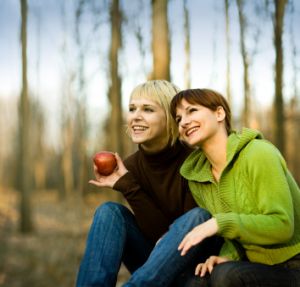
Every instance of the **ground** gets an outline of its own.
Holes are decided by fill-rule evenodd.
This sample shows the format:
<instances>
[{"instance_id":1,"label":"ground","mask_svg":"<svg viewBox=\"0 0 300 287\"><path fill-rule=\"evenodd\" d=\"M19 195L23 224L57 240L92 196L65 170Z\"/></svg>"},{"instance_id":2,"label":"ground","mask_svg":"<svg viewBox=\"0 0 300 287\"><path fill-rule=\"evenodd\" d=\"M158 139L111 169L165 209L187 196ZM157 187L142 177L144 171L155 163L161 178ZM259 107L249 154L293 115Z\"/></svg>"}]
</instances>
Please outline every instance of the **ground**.
<instances>
[{"instance_id":1,"label":"ground","mask_svg":"<svg viewBox=\"0 0 300 287\"><path fill-rule=\"evenodd\" d=\"M24 235L18 231L19 215L18 209L19 199L18 193L14 191L0 189L0 286L7 287L51 287L55 286L64 287L70 287L74 286L77 271L85 246L85 242L88 229L91 223L94 211L98 205L107 200L106 192L101 192L88 194L84 198L80 196L73 196L68 200L60 200L55 191L50 191L36 192L32 194L32 210L35 232ZM117 287L128 277L128 272L122 266L119 276Z\"/></svg>"}]
</instances>

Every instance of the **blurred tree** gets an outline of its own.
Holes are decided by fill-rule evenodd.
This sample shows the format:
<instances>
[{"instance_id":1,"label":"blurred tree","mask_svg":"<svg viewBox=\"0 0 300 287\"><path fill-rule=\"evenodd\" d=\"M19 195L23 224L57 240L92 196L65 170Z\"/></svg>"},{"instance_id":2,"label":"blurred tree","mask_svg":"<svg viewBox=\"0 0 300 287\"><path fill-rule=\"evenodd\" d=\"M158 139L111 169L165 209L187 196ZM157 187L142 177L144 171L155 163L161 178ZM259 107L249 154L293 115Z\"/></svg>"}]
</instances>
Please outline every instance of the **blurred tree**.
<instances>
[{"instance_id":1,"label":"blurred tree","mask_svg":"<svg viewBox=\"0 0 300 287\"><path fill-rule=\"evenodd\" d=\"M124 147L123 142L123 138L124 128L122 108L121 85L121 79L119 75L119 52L121 48L122 44L121 28L122 18L122 13L120 7L119 0L112 0L111 5L110 11L111 27L111 42L109 55L110 63L110 76L109 99L111 109L110 118L108 123L107 138L107 146L112 150L119 153L122 157Z\"/></svg>"},{"instance_id":2,"label":"blurred tree","mask_svg":"<svg viewBox=\"0 0 300 287\"><path fill-rule=\"evenodd\" d=\"M284 21L284 17L287 0L274 0L275 10L273 18L274 36L275 60L275 89L274 112L274 136L275 134L274 140L275 144L284 155L285 153L285 125L284 110L283 93L282 89L283 85L283 45L282 40Z\"/></svg>"},{"instance_id":3,"label":"blurred tree","mask_svg":"<svg viewBox=\"0 0 300 287\"><path fill-rule=\"evenodd\" d=\"M67 37L68 30L66 18L66 4L64 0L61 4L61 13L63 36L63 41L61 50L62 54L63 66L64 69L63 74L62 94L61 101L62 101L61 108L61 131L62 145L61 164L61 168L63 176L59 178L64 182L58 183L63 189L59 189L61 198L68 197L71 195L74 190L74 185L73 158L72 151L74 135L73 119L72 116L74 113L74 100L72 88L75 78L75 73L70 66L69 62L68 53L68 35Z\"/></svg>"},{"instance_id":4,"label":"blurred tree","mask_svg":"<svg viewBox=\"0 0 300 287\"><path fill-rule=\"evenodd\" d=\"M184 74L185 80L185 88L188 89L191 87L191 79L190 60L191 56L190 45L190 23L189 14L187 6L187 0L184 0L184 22L185 42L185 57L186 55L185 70Z\"/></svg>"},{"instance_id":5,"label":"blurred tree","mask_svg":"<svg viewBox=\"0 0 300 287\"><path fill-rule=\"evenodd\" d=\"M76 103L76 116L75 121L76 131L75 129L76 136L74 137L75 143L75 155L78 159L78 164L75 169L77 174L76 178L78 178L78 189L80 193L83 193L87 182L87 172L88 168L87 159L87 136L88 132L87 113L87 98L85 89L86 87L84 71L85 73L85 61L86 47L82 40L80 27L82 26L82 20L84 5L88 2L84 0L78 0L75 16L76 43L78 48L78 80L79 84L78 93L79 96Z\"/></svg>"},{"instance_id":6,"label":"blurred tree","mask_svg":"<svg viewBox=\"0 0 300 287\"><path fill-rule=\"evenodd\" d=\"M226 95L229 105L232 106L231 86L231 81L230 77L231 71L230 54L231 50L230 35L230 26L229 7L229 0L224 0L225 16L225 25L226 45Z\"/></svg>"},{"instance_id":7,"label":"blurred tree","mask_svg":"<svg viewBox=\"0 0 300 287\"><path fill-rule=\"evenodd\" d=\"M28 14L27 0L20 0L21 12L21 35L22 57L22 89L20 103L19 123L20 139L19 162L19 178L20 184L19 184L21 193L20 208L20 228L21 232L25 233L29 232L33 230L33 226L31 212L30 189L30 179L32 174L31 169L29 153L30 149L30 141L29 132L30 122L29 99L28 91L27 70L27 12Z\"/></svg>"},{"instance_id":8,"label":"blurred tree","mask_svg":"<svg viewBox=\"0 0 300 287\"><path fill-rule=\"evenodd\" d=\"M168 0L152 0L152 39L153 61L153 70L151 76L152 79L161 79L170 80L170 49L169 32L167 11L168 5Z\"/></svg>"},{"instance_id":9,"label":"blurred tree","mask_svg":"<svg viewBox=\"0 0 300 287\"><path fill-rule=\"evenodd\" d=\"M244 10L244 0L237 0L238 13L239 17L240 35L240 48L242 57L244 74L243 78L244 94L244 99L243 120L243 125L248 127L249 125L251 113L250 106L251 108L250 97L250 92L249 71L249 57L248 52L246 46L246 33L247 25L246 16Z\"/></svg>"},{"instance_id":10,"label":"blurred tree","mask_svg":"<svg viewBox=\"0 0 300 287\"><path fill-rule=\"evenodd\" d=\"M32 152L29 154L34 154L33 163L33 171L34 187L38 190L44 190L46 186L46 163L45 159L46 153L46 148L44 140L45 138L45 119L44 112L43 108L41 104L38 100L31 100L30 110L31 120L32 118L31 125L31 146Z\"/></svg>"}]
</instances>

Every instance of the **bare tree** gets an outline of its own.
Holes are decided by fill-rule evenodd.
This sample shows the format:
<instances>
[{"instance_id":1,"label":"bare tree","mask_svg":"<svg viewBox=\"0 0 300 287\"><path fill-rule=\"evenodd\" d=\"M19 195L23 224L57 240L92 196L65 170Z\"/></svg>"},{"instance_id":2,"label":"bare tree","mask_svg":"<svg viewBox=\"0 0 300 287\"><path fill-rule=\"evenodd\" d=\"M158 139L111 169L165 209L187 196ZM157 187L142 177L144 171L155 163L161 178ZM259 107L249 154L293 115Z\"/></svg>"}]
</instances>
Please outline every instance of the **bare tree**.
<instances>
[{"instance_id":1,"label":"bare tree","mask_svg":"<svg viewBox=\"0 0 300 287\"><path fill-rule=\"evenodd\" d=\"M230 53L231 48L230 39L230 26L229 7L229 0L224 0L225 14L225 24L226 30L225 28L226 40L226 91L227 99L230 105L231 105L232 100L231 89L231 81L230 76L231 72Z\"/></svg>"},{"instance_id":2,"label":"bare tree","mask_svg":"<svg viewBox=\"0 0 300 287\"><path fill-rule=\"evenodd\" d=\"M87 120L87 110L86 95L85 86L86 86L84 73L85 69L85 54L86 50L82 40L80 28L82 19L84 6L86 2L85 0L79 0L76 10L76 27L76 41L78 49L78 70L79 92L78 90L79 97L76 103L76 122L77 130L76 128L77 135L75 138L77 142L76 143L78 159L79 166L78 167L79 180L78 185L78 189L80 193L84 193L84 188L87 181L87 133L88 129Z\"/></svg>"},{"instance_id":3,"label":"bare tree","mask_svg":"<svg viewBox=\"0 0 300 287\"><path fill-rule=\"evenodd\" d=\"M70 197L70 196L74 190L74 177L72 161L73 161L72 150L73 145L74 133L72 118L72 115L74 111L74 100L72 90L72 86L74 82L75 76L75 72L73 72L69 66L67 48L68 48L67 35L66 11L65 6L65 2L62 2L61 7L62 24L63 34L62 54L63 62L65 70L63 74L65 75L63 83L63 89L61 117L62 125L61 123L62 143L62 150L61 167L63 176L62 178L63 182L61 184L63 187L61 194L61 198L65 196Z\"/></svg>"},{"instance_id":4,"label":"bare tree","mask_svg":"<svg viewBox=\"0 0 300 287\"><path fill-rule=\"evenodd\" d=\"M282 89L283 85L283 45L282 40L284 21L285 7L288 0L274 0L275 10L273 22L274 32L274 36L275 60L275 89L274 112L274 132L275 137L274 140L276 145L283 154L285 153L285 125L284 110L283 93Z\"/></svg>"},{"instance_id":5,"label":"bare tree","mask_svg":"<svg viewBox=\"0 0 300 287\"><path fill-rule=\"evenodd\" d=\"M244 92L244 102L243 119L243 123L245 126L249 126L249 122L251 113L250 109L251 105L250 100L250 92L249 71L249 57L248 52L246 46L246 26L247 28L246 17L244 11L244 0L237 0L238 12L239 16L240 32L240 46L243 64L244 74L243 78Z\"/></svg>"},{"instance_id":6,"label":"bare tree","mask_svg":"<svg viewBox=\"0 0 300 287\"><path fill-rule=\"evenodd\" d=\"M152 0L152 39L153 61L153 71L151 77L153 79L161 79L170 80L170 49L169 34L168 19L167 14L168 0Z\"/></svg>"},{"instance_id":7,"label":"bare tree","mask_svg":"<svg viewBox=\"0 0 300 287\"><path fill-rule=\"evenodd\" d=\"M30 147L29 129L30 125L29 97L28 92L27 69L27 12L28 14L27 0L20 0L21 8L21 16L22 20L21 25L21 35L22 57L22 89L20 103L19 123L20 137L20 155L19 153L20 165L19 176L20 184L19 184L21 193L20 208L20 228L21 232L26 233L32 231L33 227L32 219L31 214L30 191L30 179L32 174L31 169L29 153Z\"/></svg>"},{"instance_id":8,"label":"bare tree","mask_svg":"<svg viewBox=\"0 0 300 287\"><path fill-rule=\"evenodd\" d=\"M184 73L185 81L185 86L187 89L191 87L191 79L190 60L191 56L190 45L190 27L189 14L187 4L187 0L184 0L184 21L185 41L185 53L186 57L185 68L185 75Z\"/></svg>"},{"instance_id":9,"label":"bare tree","mask_svg":"<svg viewBox=\"0 0 300 287\"><path fill-rule=\"evenodd\" d=\"M119 0L112 0L111 8L110 12L111 22L111 38L110 53L109 57L110 61L110 77L111 83L109 89L109 98L111 109L111 115L110 115L108 135L110 148L121 155L123 155L123 147L122 135L124 131L123 126L123 120L121 90L121 79L119 75L119 52L121 48L122 44L121 30L122 14L119 5Z\"/></svg>"}]
</instances>

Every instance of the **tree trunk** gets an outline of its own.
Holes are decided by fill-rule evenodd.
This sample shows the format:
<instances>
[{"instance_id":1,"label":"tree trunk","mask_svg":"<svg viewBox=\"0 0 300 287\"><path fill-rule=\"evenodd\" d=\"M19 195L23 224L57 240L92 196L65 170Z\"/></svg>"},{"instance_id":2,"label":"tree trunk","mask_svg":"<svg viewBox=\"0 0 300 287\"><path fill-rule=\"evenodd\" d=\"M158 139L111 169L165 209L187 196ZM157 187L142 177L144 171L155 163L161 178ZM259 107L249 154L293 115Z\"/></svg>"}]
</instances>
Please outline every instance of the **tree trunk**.
<instances>
[{"instance_id":1,"label":"tree trunk","mask_svg":"<svg viewBox=\"0 0 300 287\"><path fill-rule=\"evenodd\" d=\"M20 190L21 194L20 207L20 229L22 233L26 233L32 231L33 227L31 213L30 194L30 190L31 168L29 154L30 146L29 129L30 123L28 87L27 78L27 0L20 0L21 8L21 15L22 19L21 28L22 61L22 88L20 106L19 127L20 125L20 156L19 154L20 172L19 176L20 182Z\"/></svg>"},{"instance_id":2,"label":"tree trunk","mask_svg":"<svg viewBox=\"0 0 300 287\"><path fill-rule=\"evenodd\" d=\"M226 31L225 29L226 39L226 94L229 105L231 106L232 104L231 85L230 70L231 65L230 60L230 53L231 49L230 40L230 31L229 4L229 0L225 0L225 23Z\"/></svg>"},{"instance_id":3,"label":"tree trunk","mask_svg":"<svg viewBox=\"0 0 300 287\"><path fill-rule=\"evenodd\" d=\"M191 80L190 61L191 56L190 47L190 26L189 15L187 5L187 0L184 0L184 21L185 41L185 53L186 57L185 70L185 75L184 73L185 81L185 88L188 89L191 87Z\"/></svg>"},{"instance_id":4,"label":"tree trunk","mask_svg":"<svg viewBox=\"0 0 300 287\"><path fill-rule=\"evenodd\" d=\"M244 72L243 80L244 90L244 102L243 121L243 125L247 127L249 126L251 112L250 109L251 105L250 100L250 93L249 72L249 56L246 48L245 37L246 24L244 11L244 0L237 0L240 28L240 46L243 64Z\"/></svg>"},{"instance_id":5,"label":"tree trunk","mask_svg":"<svg viewBox=\"0 0 300 287\"><path fill-rule=\"evenodd\" d=\"M275 118L274 121L274 140L275 144L284 155L285 152L285 128L284 107L282 90L283 84L283 47L282 40L285 9L286 4L287 0L274 0L275 9L274 22L274 36L275 60L275 90L274 113Z\"/></svg>"},{"instance_id":6,"label":"tree trunk","mask_svg":"<svg viewBox=\"0 0 300 287\"><path fill-rule=\"evenodd\" d=\"M86 185L87 179L87 170L88 166L87 159L87 132L88 128L87 123L87 113L86 109L87 103L86 103L85 80L84 72L85 70L85 52L83 48L80 28L83 10L85 4L85 0L79 0L78 5L76 11L76 42L79 50L78 61L79 64L78 69L79 91L79 98L77 102L76 101L77 107L78 135L78 153L79 159L78 176L78 189L80 194L83 194Z\"/></svg>"},{"instance_id":7,"label":"tree trunk","mask_svg":"<svg viewBox=\"0 0 300 287\"><path fill-rule=\"evenodd\" d=\"M168 0L152 0L152 39L153 61L153 66L152 79L161 79L170 80L170 55L169 32L167 12Z\"/></svg>"}]
</instances>

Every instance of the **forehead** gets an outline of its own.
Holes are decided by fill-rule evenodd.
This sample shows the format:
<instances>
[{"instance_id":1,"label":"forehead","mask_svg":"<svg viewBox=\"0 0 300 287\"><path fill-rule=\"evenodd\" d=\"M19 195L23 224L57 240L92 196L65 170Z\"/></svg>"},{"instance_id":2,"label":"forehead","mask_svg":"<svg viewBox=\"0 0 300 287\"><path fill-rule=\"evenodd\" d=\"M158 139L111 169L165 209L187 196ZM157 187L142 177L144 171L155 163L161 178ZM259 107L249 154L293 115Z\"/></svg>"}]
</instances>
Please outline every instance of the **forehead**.
<instances>
[{"instance_id":1,"label":"forehead","mask_svg":"<svg viewBox=\"0 0 300 287\"><path fill-rule=\"evenodd\" d=\"M130 100L129 105L144 106L149 106L162 107L155 101L150 99L144 98L133 98L131 99Z\"/></svg>"},{"instance_id":2,"label":"forehead","mask_svg":"<svg viewBox=\"0 0 300 287\"><path fill-rule=\"evenodd\" d=\"M176 107L176 111L177 111L188 108L190 106L194 105L196 104L189 103L187 100L183 99L178 103L178 105Z\"/></svg>"}]
</instances>

